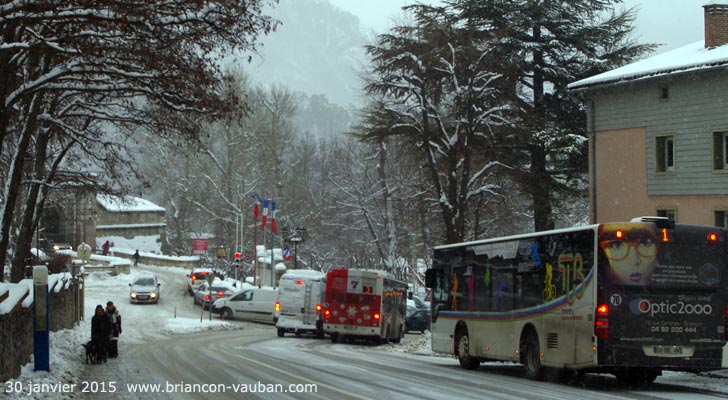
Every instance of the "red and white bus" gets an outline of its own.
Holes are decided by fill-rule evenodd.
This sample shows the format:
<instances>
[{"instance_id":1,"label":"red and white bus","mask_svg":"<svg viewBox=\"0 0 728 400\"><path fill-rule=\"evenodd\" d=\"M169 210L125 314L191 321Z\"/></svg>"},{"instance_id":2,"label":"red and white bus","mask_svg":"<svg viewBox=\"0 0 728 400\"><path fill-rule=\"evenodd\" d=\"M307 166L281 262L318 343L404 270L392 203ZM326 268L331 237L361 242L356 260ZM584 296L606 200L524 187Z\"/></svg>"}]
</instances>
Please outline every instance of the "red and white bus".
<instances>
[{"instance_id":1,"label":"red and white bus","mask_svg":"<svg viewBox=\"0 0 728 400\"><path fill-rule=\"evenodd\" d=\"M407 286L405 282L394 279L384 272L352 269L335 269L328 272L326 280L326 286L324 320L324 332L330 335L332 342L344 341L348 339L365 339L380 343L389 341L398 343L404 334L404 323L405 319Z\"/></svg>"},{"instance_id":2,"label":"red and white bus","mask_svg":"<svg viewBox=\"0 0 728 400\"><path fill-rule=\"evenodd\" d=\"M665 219L644 217L627 223L601 224L435 247L433 267L426 272L426 285L432 289L432 348L435 352L455 354L463 368L475 369L483 361L508 361L524 363L527 377L541 380L548 369L554 379L573 371L614 374L619 380L630 383L651 382L665 370L702 371L728 367L728 283L726 230L718 227L674 224Z\"/></svg>"}]
</instances>

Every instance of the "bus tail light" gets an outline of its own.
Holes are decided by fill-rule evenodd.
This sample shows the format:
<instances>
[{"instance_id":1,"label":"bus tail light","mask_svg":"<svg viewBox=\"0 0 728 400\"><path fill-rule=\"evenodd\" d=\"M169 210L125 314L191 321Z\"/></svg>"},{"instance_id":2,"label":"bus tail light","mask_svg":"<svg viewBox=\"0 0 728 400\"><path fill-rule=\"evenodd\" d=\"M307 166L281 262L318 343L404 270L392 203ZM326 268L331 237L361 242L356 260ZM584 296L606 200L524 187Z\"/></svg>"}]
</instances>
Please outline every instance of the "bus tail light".
<instances>
[{"instance_id":1,"label":"bus tail light","mask_svg":"<svg viewBox=\"0 0 728 400\"><path fill-rule=\"evenodd\" d=\"M322 310L322 306L319 304L317 304L315 308L317 312L320 312Z\"/></svg>"},{"instance_id":2,"label":"bus tail light","mask_svg":"<svg viewBox=\"0 0 728 400\"><path fill-rule=\"evenodd\" d=\"M278 300L275 304L275 310L276 312L280 312L280 303Z\"/></svg>"},{"instance_id":3,"label":"bus tail light","mask_svg":"<svg viewBox=\"0 0 728 400\"><path fill-rule=\"evenodd\" d=\"M325 309L324 311L324 315L325 319L328 319L330 317L330 313L331 313L329 309Z\"/></svg>"},{"instance_id":4,"label":"bus tail light","mask_svg":"<svg viewBox=\"0 0 728 400\"><path fill-rule=\"evenodd\" d=\"M594 328L594 332L595 336L599 338L606 339L609 337L609 332L608 311L609 313L608 305L602 304L596 308Z\"/></svg>"},{"instance_id":5,"label":"bus tail light","mask_svg":"<svg viewBox=\"0 0 728 400\"><path fill-rule=\"evenodd\" d=\"M374 320L378 321L380 318L380 314L378 313L376 313L373 315L374 319Z\"/></svg>"}]
</instances>

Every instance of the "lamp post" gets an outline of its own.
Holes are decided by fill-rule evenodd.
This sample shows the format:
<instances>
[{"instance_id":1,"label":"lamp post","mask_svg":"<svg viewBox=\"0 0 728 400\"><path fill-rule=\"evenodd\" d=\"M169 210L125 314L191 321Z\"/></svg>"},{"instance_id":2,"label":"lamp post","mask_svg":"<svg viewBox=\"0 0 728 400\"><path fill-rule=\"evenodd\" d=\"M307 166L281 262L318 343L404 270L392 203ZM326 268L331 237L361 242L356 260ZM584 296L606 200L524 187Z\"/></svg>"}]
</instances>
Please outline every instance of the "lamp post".
<instances>
[{"instance_id":1,"label":"lamp post","mask_svg":"<svg viewBox=\"0 0 728 400\"><path fill-rule=\"evenodd\" d=\"M297 269L297 244L305 242L305 238L306 228L300 227L294 227L291 234L286 240L294 245L294 269Z\"/></svg>"}]
</instances>

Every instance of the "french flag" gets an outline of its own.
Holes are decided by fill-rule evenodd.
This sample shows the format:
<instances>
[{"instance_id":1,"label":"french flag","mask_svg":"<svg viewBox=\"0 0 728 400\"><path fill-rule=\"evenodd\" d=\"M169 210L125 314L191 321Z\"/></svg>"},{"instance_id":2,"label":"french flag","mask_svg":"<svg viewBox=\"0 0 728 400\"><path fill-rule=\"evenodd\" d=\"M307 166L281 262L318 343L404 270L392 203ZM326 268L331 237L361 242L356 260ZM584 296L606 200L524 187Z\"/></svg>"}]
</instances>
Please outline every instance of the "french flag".
<instances>
[{"instance_id":1,"label":"french flag","mask_svg":"<svg viewBox=\"0 0 728 400\"><path fill-rule=\"evenodd\" d=\"M265 229L267 222L268 213L269 201L268 199L265 199L263 202L262 224L262 229Z\"/></svg>"},{"instance_id":2,"label":"french flag","mask_svg":"<svg viewBox=\"0 0 728 400\"><path fill-rule=\"evenodd\" d=\"M277 234L276 216L276 205L275 201L271 201L271 230L274 235Z\"/></svg>"},{"instance_id":3,"label":"french flag","mask_svg":"<svg viewBox=\"0 0 728 400\"><path fill-rule=\"evenodd\" d=\"M282 252L283 259L286 261L290 261L291 259L291 253L289 248L287 247L285 247Z\"/></svg>"},{"instance_id":4,"label":"french flag","mask_svg":"<svg viewBox=\"0 0 728 400\"><path fill-rule=\"evenodd\" d=\"M258 221L259 213L259 207L261 200L257 194L254 194L251 196L254 200L255 201L253 210L254 216L254 221L256 222Z\"/></svg>"}]
</instances>

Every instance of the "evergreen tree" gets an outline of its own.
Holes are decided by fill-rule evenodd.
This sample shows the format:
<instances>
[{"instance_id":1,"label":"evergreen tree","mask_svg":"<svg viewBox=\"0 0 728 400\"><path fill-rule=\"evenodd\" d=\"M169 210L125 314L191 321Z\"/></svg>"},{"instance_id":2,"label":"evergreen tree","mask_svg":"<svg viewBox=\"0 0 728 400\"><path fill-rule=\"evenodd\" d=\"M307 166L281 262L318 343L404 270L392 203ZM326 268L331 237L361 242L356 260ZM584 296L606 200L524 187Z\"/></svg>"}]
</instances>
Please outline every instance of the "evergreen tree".
<instances>
[{"instance_id":1,"label":"evergreen tree","mask_svg":"<svg viewBox=\"0 0 728 400\"><path fill-rule=\"evenodd\" d=\"M555 193L564 193L573 177L585 177L587 166L586 126L582 97L567 92L567 84L625 64L653 49L654 45L637 45L631 38L635 13L633 9L616 9L621 0L453 0L445 3L456 11L462 24L502 39L496 42L503 53L512 54L518 61L518 84L515 88L524 117L521 125L531 159L524 170L525 185L533 203L534 227L537 231L554 228Z\"/></svg>"}]
</instances>

